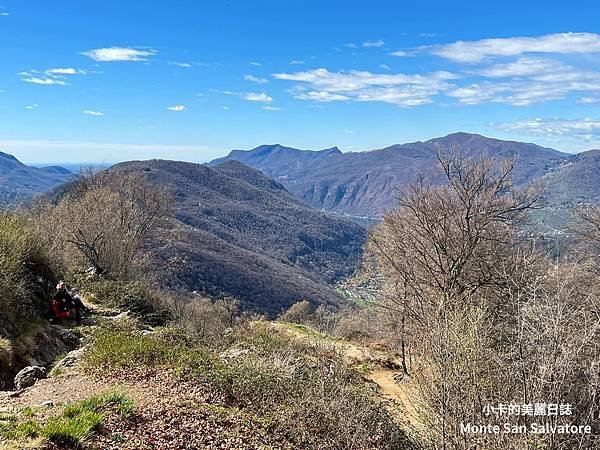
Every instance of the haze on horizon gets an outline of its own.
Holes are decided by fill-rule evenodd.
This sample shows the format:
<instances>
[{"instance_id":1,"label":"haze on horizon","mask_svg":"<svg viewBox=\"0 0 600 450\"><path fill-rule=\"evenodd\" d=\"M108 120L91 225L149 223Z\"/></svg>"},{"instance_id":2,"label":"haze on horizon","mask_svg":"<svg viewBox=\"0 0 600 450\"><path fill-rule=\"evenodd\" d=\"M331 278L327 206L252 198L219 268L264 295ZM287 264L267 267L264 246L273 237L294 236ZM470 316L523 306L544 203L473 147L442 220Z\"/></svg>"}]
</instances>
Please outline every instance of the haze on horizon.
<instances>
[{"instance_id":1,"label":"haze on horizon","mask_svg":"<svg viewBox=\"0 0 600 450\"><path fill-rule=\"evenodd\" d=\"M573 153L600 147L600 36L596 3L584 0L562 4L537 1L481 5L473 1L402 4L386 0L370 6L358 1L331 1L326 8L316 0L296 4L271 1L201 4L188 0L174 4L158 2L151 8L113 0L76 4L63 0L55 1L50 15L43 1L0 0L0 45L4 59L0 69L0 149L29 164L111 163L125 160L158 158L202 162L227 154L231 149L249 149L268 143L313 150L337 146L344 151L360 151L443 136L460 130L501 139L529 142Z\"/></svg>"}]
</instances>

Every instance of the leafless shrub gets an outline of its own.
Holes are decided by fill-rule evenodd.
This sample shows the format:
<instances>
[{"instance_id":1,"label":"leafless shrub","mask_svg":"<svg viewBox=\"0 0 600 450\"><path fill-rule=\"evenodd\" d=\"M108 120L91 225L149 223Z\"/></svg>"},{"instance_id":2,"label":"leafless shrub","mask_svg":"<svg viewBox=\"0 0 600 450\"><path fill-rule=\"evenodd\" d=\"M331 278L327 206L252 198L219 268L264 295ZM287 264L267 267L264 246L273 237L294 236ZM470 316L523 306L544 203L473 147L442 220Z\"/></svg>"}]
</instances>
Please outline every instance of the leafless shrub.
<instances>
[{"instance_id":1,"label":"leafless shrub","mask_svg":"<svg viewBox=\"0 0 600 450\"><path fill-rule=\"evenodd\" d=\"M212 340L217 339L223 336L227 330L232 328L238 320L238 314L239 302L232 299L225 299L216 301L206 298L190 298L179 295L171 295L168 301L174 317L174 322L185 329L193 335L203 340Z\"/></svg>"},{"instance_id":2,"label":"leafless shrub","mask_svg":"<svg viewBox=\"0 0 600 450\"><path fill-rule=\"evenodd\" d=\"M51 247L62 256L69 266L93 267L97 273L116 278L126 278L136 272L142 260L140 252L147 236L168 213L171 200L169 193L165 190L152 186L141 173L127 173L123 171L115 171L89 172L82 174L70 192L65 195L54 208L46 207L41 219L43 223L42 229L47 239L53 240Z\"/></svg>"}]
</instances>

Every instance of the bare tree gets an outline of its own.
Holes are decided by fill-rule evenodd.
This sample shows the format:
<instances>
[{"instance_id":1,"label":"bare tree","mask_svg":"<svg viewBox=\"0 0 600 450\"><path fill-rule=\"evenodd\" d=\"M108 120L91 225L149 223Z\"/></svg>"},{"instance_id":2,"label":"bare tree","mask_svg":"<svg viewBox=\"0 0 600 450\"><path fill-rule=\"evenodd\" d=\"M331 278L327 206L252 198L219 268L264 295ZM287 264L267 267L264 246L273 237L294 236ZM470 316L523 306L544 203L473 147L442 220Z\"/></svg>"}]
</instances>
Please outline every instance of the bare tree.
<instances>
[{"instance_id":1,"label":"bare tree","mask_svg":"<svg viewBox=\"0 0 600 450\"><path fill-rule=\"evenodd\" d=\"M136 172L131 173L115 170L96 173L91 172L83 174L70 192L62 198L50 216L61 242L72 248L87 264L92 266L98 273L114 277L125 277L131 274L145 239L161 219L165 218L169 212L171 197L167 190L152 186L143 174Z\"/></svg>"},{"instance_id":2,"label":"bare tree","mask_svg":"<svg viewBox=\"0 0 600 450\"><path fill-rule=\"evenodd\" d=\"M371 232L368 246L377 270L384 274L388 282L387 302L383 306L392 309L398 322L404 369L407 373L406 346L415 357L411 374L416 385L414 403L419 405L420 419L428 431L425 440L435 448L469 448L474 443L460 432L460 423L480 419L485 402L501 398L512 399L520 395L516 379L502 349L516 334L517 320L515 313L521 305L510 295L525 289L544 271L543 261L536 247L521 230L528 212L536 207L541 194L535 189L515 189L510 178L514 161L498 162L486 157L470 158L461 154L439 152L440 176L428 179L420 178L400 195L398 209L386 215L380 225ZM487 448L508 448L503 439L484 438L476 443Z\"/></svg>"}]
</instances>

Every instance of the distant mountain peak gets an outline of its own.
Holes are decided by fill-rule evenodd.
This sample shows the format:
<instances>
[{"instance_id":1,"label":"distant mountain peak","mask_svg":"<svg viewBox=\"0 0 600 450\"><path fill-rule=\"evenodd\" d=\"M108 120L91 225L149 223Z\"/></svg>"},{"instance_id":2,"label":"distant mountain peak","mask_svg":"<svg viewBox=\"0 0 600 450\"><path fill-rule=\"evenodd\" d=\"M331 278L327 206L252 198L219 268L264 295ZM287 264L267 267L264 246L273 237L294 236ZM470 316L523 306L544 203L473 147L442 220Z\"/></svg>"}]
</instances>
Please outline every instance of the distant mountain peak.
<instances>
[{"instance_id":1,"label":"distant mountain peak","mask_svg":"<svg viewBox=\"0 0 600 450\"><path fill-rule=\"evenodd\" d=\"M38 168L25 165L12 155L0 151L0 205L14 205L18 203L29 199L36 195L47 191L71 179L73 175L67 169L56 167Z\"/></svg>"},{"instance_id":2,"label":"distant mountain peak","mask_svg":"<svg viewBox=\"0 0 600 450\"><path fill-rule=\"evenodd\" d=\"M0 151L0 159L8 160L21 166L25 166L26 165L22 163L15 157L14 156L4 152Z\"/></svg>"},{"instance_id":3,"label":"distant mountain peak","mask_svg":"<svg viewBox=\"0 0 600 450\"><path fill-rule=\"evenodd\" d=\"M342 151L336 146L333 147L325 149L319 151L319 153L328 154L342 154Z\"/></svg>"}]
</instances>

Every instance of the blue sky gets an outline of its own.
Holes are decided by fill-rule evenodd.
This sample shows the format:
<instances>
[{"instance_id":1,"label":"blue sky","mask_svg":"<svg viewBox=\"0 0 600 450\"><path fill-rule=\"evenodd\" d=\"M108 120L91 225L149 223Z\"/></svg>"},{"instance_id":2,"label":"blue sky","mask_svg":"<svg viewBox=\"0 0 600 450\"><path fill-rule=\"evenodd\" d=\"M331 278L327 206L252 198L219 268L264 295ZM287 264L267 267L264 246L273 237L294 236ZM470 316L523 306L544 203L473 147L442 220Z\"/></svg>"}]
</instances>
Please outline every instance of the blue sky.
<instances>
[{"instance_id":1,"label":"blue sky","mask_svg":"<svg viewBox=\"0 0 600 450\"><path fill-rule=\"evenodd\" d=\"M0 149L30 163L113 162L126 159L165 158L204 162L236 148L245 149L266 143L278 143L299 148L316 149L338 146L344 151L358 151L439 136L462 130L500 138L530 141L572 152L600 146L600 5L592 1L551 2L383 1L157 1L145 2L0 0Z\"/></svg>"}]
</instances>

